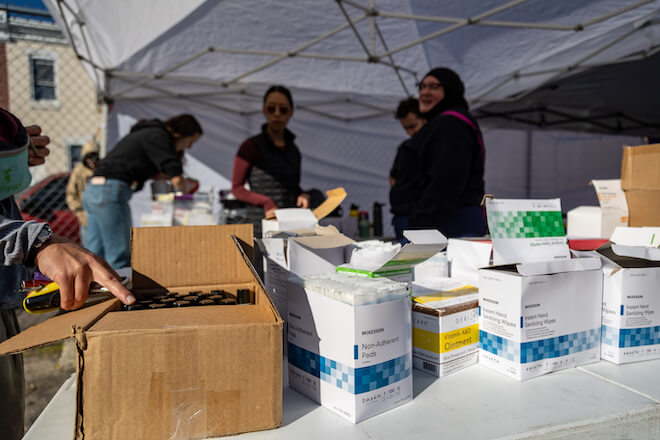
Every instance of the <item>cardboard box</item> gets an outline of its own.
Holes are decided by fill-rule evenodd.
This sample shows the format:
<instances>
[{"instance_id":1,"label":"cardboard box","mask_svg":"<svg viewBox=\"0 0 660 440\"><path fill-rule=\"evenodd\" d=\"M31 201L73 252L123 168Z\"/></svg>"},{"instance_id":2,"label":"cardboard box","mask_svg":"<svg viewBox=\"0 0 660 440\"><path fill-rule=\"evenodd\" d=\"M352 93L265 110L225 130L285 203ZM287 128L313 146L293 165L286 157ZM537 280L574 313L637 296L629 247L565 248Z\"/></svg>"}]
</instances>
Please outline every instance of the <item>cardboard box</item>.
<instances>
[{"instance_id":1,"label":"cardboard box","mask_svg":"<svg viewBox=\"0 0 660 440\"><path fill-rule=\"evenodd\" d=\"M352 306L305 288L298 282L291 281L288 290L288 343L289 383L290 387L352 422L356 423L412 400L413 395L412 380L411 303L407 295L397 300L369 305Z\"/></svg>"},{"instance_id":2,"label":"cardboard box","mask_svg":"<svg viewBox=\"0 0 660 440\"><path fill-rule=\"evenodd\" d=\"M412 287L413 305L412 321L413 329L413 366L438 377L443 377L477 363L479 338L478 325L478 289L472 286L462 284L445 278L446 279L428 280L422 286L414 282Z\"/></svg>"},{"instance_id":3,"label":"cardboard box","mask_svg":"<svg viewBox=\"0 0 660 440\"><path fill-rule=\"evenodd\" d=\"M576 258L574 259L492 267L480 270L479 299L479 324L480 340L479 363L518 380L523 380L561 369L598 361L600 357L600 344L602 293L602 276L600 260L596 258Z\"/></svg>"},{"instance_id":4,"label":"cardboard box","mask_svg":"<svg viewBox=\"0 0 660 440\"><path fill-rule=\"evenodd\" d=\"M660 262L648 258L638 258L617 254L613 248L618 245L610 243L597 250L604 262L603 273L602 341L601 358L619 364L660 358ZM625 249L615 249L620 253L626 254Z\"/></svg>"},{"instance_id":5,"label":"cardboard box","mask_svg":"<svg viewBox=\"0 0 660 440\"><path fill-rule=\"evenodd\" d=\"M132 231L133 290L138 297L171 291L250 288L255 292L255 304L246 306L211 306L122 312L118 300L110 300L97 305L57 316L16 336L0 345L0 354L14 353L72 337L76 339L78 353L75 432L77 439L139 439L202 438L274 428L281 424L281 405L282 321L236 242L252 243L252 225L152 228L137 228ZM239 238L235 243L232 234Z\"/></svg>"},{"instance_id":6,"label":"cardboard box","mask_svg":"<svg viewBox=\"0 0 660 440\"><path fill-rule=\"evenodd\" d=\"M660 144L654 144L631 147L625 147L623 153L621 177L622 181L622 187L625 193L629 209L629 226L660 226Z\"/></svg>"},{"instance_id":7,"label":"cardboard box","mask_svg":"<svg viewBox=\"0 0 660 440\"><path fill-rule=\"evenodd\" d=\"M629 213L625 195L621 187L621 179L612 179L608 180L592 180L590 183L596 191L600 206L579 206L567 212L567 235L571 237L594 237L609 238L616 227L628 225L628 217Z\"/></svg>"}]
</instances>

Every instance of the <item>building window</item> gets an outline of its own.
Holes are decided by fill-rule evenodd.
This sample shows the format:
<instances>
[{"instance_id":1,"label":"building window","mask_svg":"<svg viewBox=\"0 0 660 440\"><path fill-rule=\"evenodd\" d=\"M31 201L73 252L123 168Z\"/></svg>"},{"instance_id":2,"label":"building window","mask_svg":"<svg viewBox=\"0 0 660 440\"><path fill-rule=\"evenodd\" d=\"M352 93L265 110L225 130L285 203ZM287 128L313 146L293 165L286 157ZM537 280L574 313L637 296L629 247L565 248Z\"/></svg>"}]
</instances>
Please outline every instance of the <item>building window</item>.
<instances>
[{"instance_id":1,"label":"building window","mask_svg":"<svg viewBox=\"0 0 660 440\"><path fill-rule=\"evenodd\" d=\"M82 144L77 143L75 144L69 144L69 170L72 170L76 164L80 162L82 158L81 159Z\"/></svg>"},{"instance_id":2,"label":"building window","mask_svg":"<svg viewBox=\"0 0 660 440\"><path fill-rule=\"evenodd\" d=\"M30 58L31 87L32 100L37 101L54 101L57 99L55 75L55 61L51 59L40 58L32 56Z\"/></svg>"}]
</instances>

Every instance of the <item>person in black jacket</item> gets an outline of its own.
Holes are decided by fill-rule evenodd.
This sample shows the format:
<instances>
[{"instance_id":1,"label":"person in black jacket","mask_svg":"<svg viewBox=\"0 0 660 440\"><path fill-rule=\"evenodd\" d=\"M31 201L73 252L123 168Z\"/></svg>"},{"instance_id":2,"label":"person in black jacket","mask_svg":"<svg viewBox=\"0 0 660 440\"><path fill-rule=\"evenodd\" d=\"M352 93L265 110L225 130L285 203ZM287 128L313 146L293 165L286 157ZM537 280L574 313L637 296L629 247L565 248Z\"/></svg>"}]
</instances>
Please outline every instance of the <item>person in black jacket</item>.
<instances>
[{"instance_id":1,"label":"person in black jacket","mask_svg":"<svg viewBox=\"0 0 660 440\"><path fill-rule=\"evenodd\" d=\"M308 208L310 196L300 188L301 170L301 154L295 142L295 135L286 127L293 114L294 108L291 92L285 86L273 85L265 93L263 99L263 113L267 122L261 126L261 133L247 139L241 144L235 157L232 176L232 192L236 198L247 204L247 220L254 225L254 236L258 238L262 237L262 219L274 218L276 209L297 207ZM245 183L249 183L249 190L244 187Z\"/></svg>"},{"instance_id":2,"label":"person in black jacket","mask_svg":"<svg viewBox=\"0 0 660 440\"><path fill-rule=\"evenodd\" d=\"M113 268L130 267L130 229L132 225L130 209L128 204L133 192L142 188L146 180L151 179L161 174L169 177L175 190L188 193L188 183L183 174L181 154L200 138L203 132L199 123L192 115L184 114L170 118L164 122L157 120L143 120L133 126L130 133L119 141L106 157L99 162L83 194L83 205L88 217L88 225L86 247L91 251L105 258Z\"/></svg>"},{"instance_id":3,"label":"person in black jacket","mask_svg":"<svg viewBox=\"0 0 660 440\"><path fill-rule=\"evenodd\" d=\"M417 99L410 97L410 98L400 101L396 109L395 118L400 122L403 129L410 137L402 142L399 146L392 166L390 170L389 178L390 186L394 186L398 178L407 174L412 170L403 169L403 162L402 157L405 153L406 144L411 142L412 137L424 126L425 121L421 116L419 110L419 103ZM396 236L399 241L404 242L403 231L407 228L408 220L410 213L410 205L407 203L401 203L397 200L390 200L391 211L393 215L392 222Z\"/></svg>"},{"instance_id":4,"label":"person in black jacket","mask_svg":"<svg viewBox=\"0 0 660 440\"><path fill-rule=\"evenodd\" d=\"M419 84L419 106L421 115L427 120L426 124L402 149L400 160L402 169L408 170L408 174L399 177L391 190L391 202L407 205L411 212L408 222L408 228L431 228L440 230L447 237L478 236L486 234L486 224L480 204L484 194L484 173L485 153L481 133L477 123L470 114L464 95L464 84L455 72L447 68L435 68L428 73Z\"/></svg>"}]
</instances>

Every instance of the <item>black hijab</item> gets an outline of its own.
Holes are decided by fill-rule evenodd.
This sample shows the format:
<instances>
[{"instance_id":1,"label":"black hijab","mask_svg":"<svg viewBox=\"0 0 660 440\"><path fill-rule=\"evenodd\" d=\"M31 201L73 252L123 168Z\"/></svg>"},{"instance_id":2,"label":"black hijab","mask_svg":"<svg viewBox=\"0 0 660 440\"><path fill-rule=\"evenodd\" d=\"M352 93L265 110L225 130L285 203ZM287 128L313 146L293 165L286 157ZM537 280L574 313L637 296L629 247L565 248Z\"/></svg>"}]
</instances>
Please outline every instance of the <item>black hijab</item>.
<instances>
[{"instance_id":1,"label":"black hijab","mask_svg":"<svg viewBox=\"0 0 660 440\"><path fill-rule=\"evenodd\" d=\"M468 105L464 97L465 88L463 83L458 74L449 68L439 67L431 70L424 77L432 76L438 80L444 89L444 99L438 103L428 112L422 113L422 117L428 120L445 111L452 108L460 108L468 111Z\"/></svg>"}]
</instances>

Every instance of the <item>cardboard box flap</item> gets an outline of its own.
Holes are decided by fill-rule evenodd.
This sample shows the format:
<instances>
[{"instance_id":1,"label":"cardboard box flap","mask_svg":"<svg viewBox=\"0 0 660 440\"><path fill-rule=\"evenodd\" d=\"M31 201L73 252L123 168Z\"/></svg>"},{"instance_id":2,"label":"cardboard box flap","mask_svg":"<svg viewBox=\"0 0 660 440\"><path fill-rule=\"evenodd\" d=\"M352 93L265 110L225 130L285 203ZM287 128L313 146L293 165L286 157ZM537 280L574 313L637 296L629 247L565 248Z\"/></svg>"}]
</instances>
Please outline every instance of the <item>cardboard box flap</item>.
<instances>
[{"instance_id":1,"label":"cardboard box flap","mask_svg":"<svg viewBox=\"0 0 660 440\"><path fill-rule=\"evenodd\" d=\"M577 258L562 260L558 260L535 262L516 264L516 268L519 273L524 276L530 276L569 272L591 270L595 270L601 268L601 262L599 258L593 257L588 257L586 258Z\"/></svg>"},{"instance_id":2,"label":"cardboard box flap","mask_svg":"<svg viewBox=\"0 0 660 440\"><path fill-rule=\"evenodd\" d=\"M638 258L654 261L660 261L660 228L646 227L619 227L613 233L611 239L613 251L620 256Z\"/></svg>"},{"instance_id":3,"label":"cardboard box flap","mask_svg":"<svg viewBox=\"0 0 660 440\"><path fill-rule=\"evenodd\" d=\"M621 175L622 179L622 187L624 190L635 189L660 189L660 144L647 145L630 147L624 147L623 154Z\"/></svg>"},{"instance_id":4,"label":"cardboard box flap","mask_svg":"<svg viewBox=\"0 0 660 440\"><path fill-rule=\"evenodd\" d=\"M614 245L611 243L607 243L596 250L596 252L610 262L623 268L639 268L660 267L660 260L652 260L644 258L640 258L632 256L620 255L615 252Z\"/></svg>"},{"instance_id":5,"label":"cardboard box flap","mask_svg":"<svg viewBox=\"0 0 660 440\"><path fill-rule=\"evenodd\" d=\"M308 230L313 230L318 220L310 209L296 208L285 208L275 210L275 214L277 219L278 229L286 231L301 229Z\"/></svg>"},{"instance_id":6,"label":"cardboard box flap","mask_svg":"<svg viewBox=\"0 0 660 440\"><path fill-rule=\"evenodd\" d=\"M326 249L346 246L355 243L354 240L342 234L337 234L335 235L319 236L301 237L291 238L290 241L294 241L310 249Z\"/></svg>"},{"instance_id":7,"label":"cardboard box flap","mask_svg":"<svg viewBox=\"0 0 660 440\"><path fill-rule=\"evenodd\" d=\"M326 217L340 205L347 195L345 190L341 187L326 191L327 199L320 205L314 209L313 213L318 220Z\"/></svg>"},{"instance_id":8,"label":"cardboard box flap","mask_svg":"<svg viewBox=\"0 0 660 440\"><path fill-rule=\"evenodd\" d=\"M411 241L402 247L400 251L396 254L386 263L377 270L399 266L414 266L432 257L432 256L445 249L447 243L447 239L440 231L434 230L413 230L408 231L404 231L404 236Z\"/></svg>"},{"instance_id":9,"label":"cardboard box flap","mask_svg":"<svg viewBox=\"0 0 660 440\"><path fill-rule=\"evenodd\" d=\"M115 298L110 300L74 311L55 316L39 324L29 328L24 331L0 344L0 355L13 354L19 353L29 349L53 343L74 337L74 328L81 328L85 331L90 327L109 311L115 310L118 306L119 301Z\"/></svg>"},{"instance_id":10,"label":"cardboard box flap","mask_svg":"<svg viewBox=\"0 0 660 440\"><path fill-rule=\"evenodd\" d=\"M132 246L131 265L133 269L133 286L136 291L164 288L168 286L209 285L220 283L239 283L252 280L252 274L249 268L244 264L233 238L233 234L249 246L253 244L252 224L237 225L203 226L179 226L163 228L133 228L132 233Z\"/></svg>"}]
</instances>

